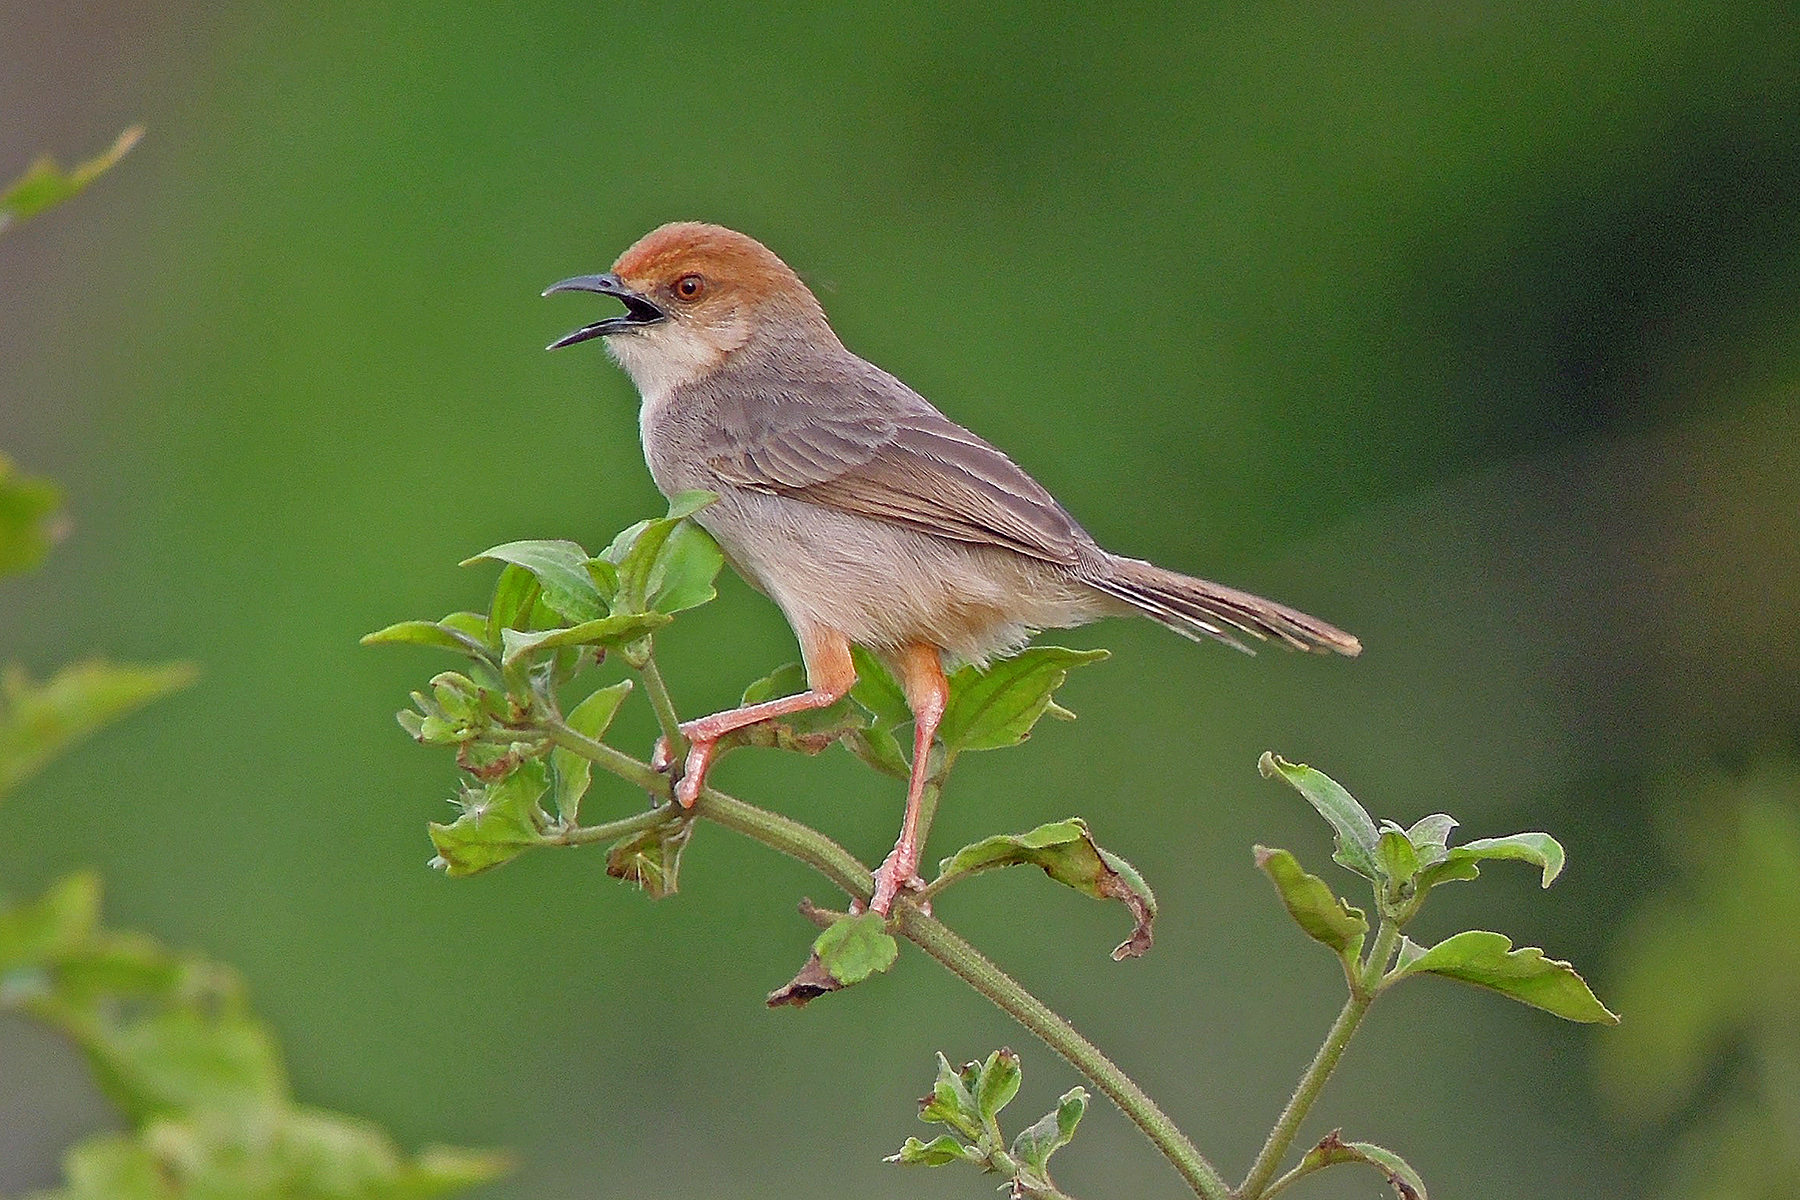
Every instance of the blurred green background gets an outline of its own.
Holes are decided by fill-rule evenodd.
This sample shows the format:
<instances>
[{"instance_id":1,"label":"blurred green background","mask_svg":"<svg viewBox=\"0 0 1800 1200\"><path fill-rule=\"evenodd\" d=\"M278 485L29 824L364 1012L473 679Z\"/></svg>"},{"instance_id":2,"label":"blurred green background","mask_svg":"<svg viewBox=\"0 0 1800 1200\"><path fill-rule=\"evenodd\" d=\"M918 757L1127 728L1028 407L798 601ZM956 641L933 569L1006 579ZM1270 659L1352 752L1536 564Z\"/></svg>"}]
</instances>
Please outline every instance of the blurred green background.
<instances>
[{"instance_id":1,"label":"blurred green background","mask_svg":"<svg viewBox=\"0 0 1800 1200\"><path fill-rule=\"evenodd\" d=\"M401 1139L515 1147L522 1168L490 1195L985 1195L982 1179L888 1167L941 1048L954 1059L1019 1048L1034 1114L1075 1081L1067 1067L914 952L890 976L800 1012L763 1010L813 935L792 908L817 877L715 827L699 832L677 897L655 905L604 876L599 853L540 854L466 883L428 871L424 822L449 813L450 763L407 743L390 714L441 663L421 652L359 650L356 636L393 620L481 604L492 573L453 564L503 539L568 536L593 547L659 506L636 446L635 393L599 350L540 351L597 310L537 293L672 218L715 219L763 238L811 281L847 342L1013 453L1108 546L1294 602L1361 635L1362 660L1235 655L1120 622L1062 637L1117 652L1062 694L1082 719L959 768L927 853L1078 812L1154 883L1165 910L1147 960L1109 963L1124 917L1019 873L970 886L939 911L1119 1058L1235 1179L1338 1006L1332 958L1292 934L1248 852L1260 840L1326 868L1324 827L1253 767L1264 748L1325 768L1386 817L1451 811L1470 837L1543 827L1569 846L1571 869L1552 892L1503 867L1432 902L1421 939L1476 921L1575 961L1627 1024L1595 1031L1449 984L1419 983L1380 1005L1310 1126L1392 1145L1448 1196L1788 1194L1680 1189L1719 1136L1760 1163L1799 1156L1800 1118L1767 1107L1797 1038L1800 965L1766 956L1689 973L1779 998L1760 1025L1659 975L1655 935L1692 895L1691 860L1730 861L1739 778L1787 821L1800 799L1800 314L1800 22L1790 4L1232 5L1058 10L1036 5L299 5L51 1L0 9L0 176L47 149L75 159L142 120L146 141L85 196L0 240L0 450L67 486L75 531L41 572L0 586L0 654L41 671L87 652L199 662L203 679L58 764L0 810L0 882L28 895L76 864L104 870L111 919L237 964L282 1035L301 1096L385 1122ZM107 1117L76 1056L33 1027L0 1025L0 1194L51 1183L60 1147ZM873 862L890 844L902 795L837 751L815 761L745 753L720 769L719 784L823 827ZM662 640L664 666L686 712L712 711L795 651L777 611L736 581ZM1080 1196L1174 1196L1180 1183L1117 1113L1097 1106L1057 1177ZM1376 1178L1343 1172L1308 1195L1373 1196ZM629 812L642 797L602 787L586 815ZM1762 878L1792 909L1800 865ZM650 745L641 710L623 743Z\"/></svg>"}]
</instances>

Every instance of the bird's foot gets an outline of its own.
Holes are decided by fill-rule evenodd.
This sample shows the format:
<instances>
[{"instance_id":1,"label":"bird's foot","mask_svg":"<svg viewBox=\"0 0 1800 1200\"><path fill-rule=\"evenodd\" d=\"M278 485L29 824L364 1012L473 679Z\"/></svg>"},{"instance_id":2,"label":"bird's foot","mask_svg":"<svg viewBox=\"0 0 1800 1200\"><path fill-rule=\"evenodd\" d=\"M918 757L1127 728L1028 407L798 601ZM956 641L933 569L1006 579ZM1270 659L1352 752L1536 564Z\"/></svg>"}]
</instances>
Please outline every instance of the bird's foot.
<instances>
[{"instance_id":1,"label":"bird's foot","mask_svg":"<svg viewBox=\"0 0 1800 1200\"><path fill-rule=\"evenodd\" d=\"M672 789L674 799L682 809L693 809L705 784L706 775L716 748L716 740L692 740L686 757ZM659 738L652 753L651 767L662 774L670 772L676 766L667 738Z\"/></svg>"},{"instance_id":2,"label":"bird's foot","mask_svg":"<svg viewBox=\"0 0 1800 1200\"><path fill-rule=\"evenodd\" d=\"M898 846L874 873L874 890L867 909L885 917L891 915L893 904L902 893L923 891L926 882L916 873L917 864L916 856L902 856ZM928 913L931 907L927 903L921 906Z\"/></svg>"}]
</instances>

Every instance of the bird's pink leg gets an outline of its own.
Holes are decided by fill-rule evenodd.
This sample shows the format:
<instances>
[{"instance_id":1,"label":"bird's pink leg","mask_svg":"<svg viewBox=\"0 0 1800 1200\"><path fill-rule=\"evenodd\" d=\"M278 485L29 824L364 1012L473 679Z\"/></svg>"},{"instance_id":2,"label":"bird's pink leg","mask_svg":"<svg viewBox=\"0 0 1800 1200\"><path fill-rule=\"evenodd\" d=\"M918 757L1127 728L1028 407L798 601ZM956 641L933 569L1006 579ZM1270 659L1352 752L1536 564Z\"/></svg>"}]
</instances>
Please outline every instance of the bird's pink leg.
<instances>
[{"instance_id":1,"label":"bird's pink leg","mask_svg":"<svg viewBox=\"0 0 1800 1200\"><path fill-rule=\"evenodd\" d=\"M870 909L886 917L900 891L922 887L917 871L921 850L918 829L923 792L928 777L931 747L948 700L948 689L938 648L916 643L906 648L896 659L901 684L915 719L915 747L903 826L894 849L876 871Z\"/></svg>"},{"instance_id":2,"label":"bird's pink leg","mask_svg":"<svg viewBox=\"0 0 1800 1200\"><path fill-rule=\"evenodd\" d=\"M796 695L727 710L681 724L680 731L690 744L682 774L674 789L675 800L684 808L693 808L701 791L719 739L737 729L800 712L828 707L846 695L857 679L847 638L834 630L816 627L802 630L799 637L807 674L808 690ZM665 756L668 748L659 742L657 758Z\"/></svg>"}]
</instances>

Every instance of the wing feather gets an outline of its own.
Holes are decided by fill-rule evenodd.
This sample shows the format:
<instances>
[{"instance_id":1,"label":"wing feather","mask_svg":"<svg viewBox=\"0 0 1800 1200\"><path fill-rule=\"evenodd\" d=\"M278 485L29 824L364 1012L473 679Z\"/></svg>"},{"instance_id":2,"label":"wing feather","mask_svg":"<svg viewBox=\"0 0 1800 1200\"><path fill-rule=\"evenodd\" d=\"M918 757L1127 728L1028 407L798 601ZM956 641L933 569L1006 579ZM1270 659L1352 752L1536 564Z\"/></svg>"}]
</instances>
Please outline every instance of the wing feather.
<instances>
[{"instance_id":1,"label":"wing feather","mask_svg":"<svg viewBox=\"0 0 1800 1200\"><path fill-rule=\"evenodd\" d=\"M758 408L757 419L721 429L728 446L708 463L727 483L823 505L959 541L1000 546L1049 562L1074 566L1087 535L1049 493L998 449L949 420L908 390L900 406L864 395L825 402L798 395Z\"/></svg>"}]
</instances>

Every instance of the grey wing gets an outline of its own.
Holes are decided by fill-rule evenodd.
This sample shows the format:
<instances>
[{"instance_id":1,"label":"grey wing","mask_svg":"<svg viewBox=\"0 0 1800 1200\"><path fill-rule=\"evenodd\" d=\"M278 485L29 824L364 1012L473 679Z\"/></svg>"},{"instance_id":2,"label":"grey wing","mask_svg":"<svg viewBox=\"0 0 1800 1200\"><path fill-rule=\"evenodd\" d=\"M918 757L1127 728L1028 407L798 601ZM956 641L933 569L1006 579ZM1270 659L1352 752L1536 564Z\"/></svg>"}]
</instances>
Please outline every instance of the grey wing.
<instances>
[{"instance_id":1,"label":"grey wing","mask_svg":"<svg viewBox=\"0 0 1800 1200\"><path fill-rule=\"evenodd\" d=\"M905 392L902 405L887 397L835 397L829 402L811 401L801 393L757 406L753 417L731 422L721 431L728 446L708 462L723 481L905 526L958 541L999 546L1045 561L1073 567L1088 536L1043 487L992 445L957 425L889 376L880 381Z\"/></svg>"}]
</instances>

